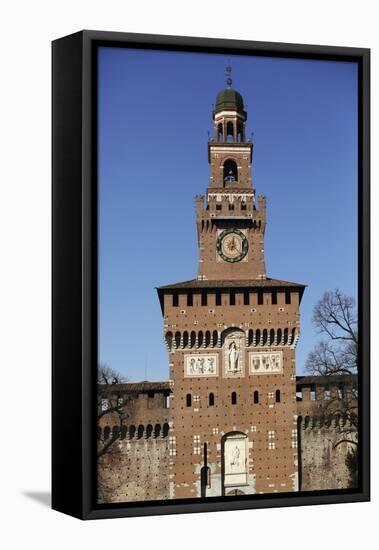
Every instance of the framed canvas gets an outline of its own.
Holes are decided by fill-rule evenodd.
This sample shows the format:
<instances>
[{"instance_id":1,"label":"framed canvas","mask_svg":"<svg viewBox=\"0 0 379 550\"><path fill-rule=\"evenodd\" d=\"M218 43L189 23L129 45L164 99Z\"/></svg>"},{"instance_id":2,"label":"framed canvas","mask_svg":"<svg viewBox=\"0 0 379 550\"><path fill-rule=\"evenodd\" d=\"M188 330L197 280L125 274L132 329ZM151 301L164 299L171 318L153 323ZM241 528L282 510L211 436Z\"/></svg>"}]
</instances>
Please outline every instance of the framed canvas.
<instances>
[{"instance_id":1,"label":"framed canvas","mask_svg":"<svg viewBox=\"0 0 379 550\"><path fill-rule=\"evenodd\" d=\"M368 49L84 31L53 41L53 473L53 509L84 519L363 501L369 500L369 59Z\"/></svg>"}]
</instances>

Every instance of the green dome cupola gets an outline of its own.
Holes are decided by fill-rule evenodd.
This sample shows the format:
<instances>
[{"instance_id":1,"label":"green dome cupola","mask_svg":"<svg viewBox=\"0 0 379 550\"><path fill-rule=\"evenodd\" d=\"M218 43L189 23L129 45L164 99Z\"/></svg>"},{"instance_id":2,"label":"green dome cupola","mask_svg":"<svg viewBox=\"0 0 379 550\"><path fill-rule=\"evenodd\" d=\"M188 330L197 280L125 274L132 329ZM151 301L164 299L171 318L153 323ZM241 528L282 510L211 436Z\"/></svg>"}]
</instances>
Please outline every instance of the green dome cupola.
<instances>
[{"instance_id":1,"label":"green dome cupola","mask_svg":"<svg viewBox=\"0 0 379 550\"><path fill-rule=\"evenodd\" d=\"M240 93L230 87L229 87L219 92L216 99L215 112L222 110L236 110L240 112L244 112L244 104L243 99Z\"/></svg>"},{"instance_id":2,"label":"green dome cupola","mask_svg":"<svg viewBox=\"0 0 379 550\"><path fill-rule=\"evenodd\" d=\"M237 91L232 88L232 82L231 73L232 69L229 65L226 69L226 81L227 87L220 91L216 98L216 103L213 112L215 142L232 142L239 143L245 141L245 125L247 118L247 114L245 110L244 101L242 95Z\"/></svg>"}]
</instances>

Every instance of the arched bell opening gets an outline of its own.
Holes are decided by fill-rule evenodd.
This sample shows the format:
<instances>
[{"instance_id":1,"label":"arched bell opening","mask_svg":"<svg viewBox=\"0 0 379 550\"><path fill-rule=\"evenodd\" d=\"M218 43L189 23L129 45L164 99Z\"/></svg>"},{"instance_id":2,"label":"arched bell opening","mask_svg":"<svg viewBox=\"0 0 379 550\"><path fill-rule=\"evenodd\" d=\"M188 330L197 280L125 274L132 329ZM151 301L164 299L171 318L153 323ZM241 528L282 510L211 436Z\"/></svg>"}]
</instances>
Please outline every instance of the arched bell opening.
<instances>
[{"instance_id":1,"label":"arched bell opening","mask_svg":"<svg viewBox=\"0 0 379 550\"><path fill-rule=\"evenodd\" d=\"M231 184L237 181L238 181L238 172L237 165L235 161L231 159L229 159L224 162L223 169L223 178L224 184Z\"/></svg>"},{"instance_id":2,"label":"arched bell opening","mask_svg":"<svg viewBox=\"0 0 379 550\"><path fill-rule=\"evenodd\" d=\"M223 140L223 127L222 123L219 123L217 126L217 140L218 142L222 142Z\"/></svg>"},{"instance_id":3,"label":"arched bell opening","mask_svg":"<svg viewBox=\"0 0 379 550\"><path fill-rule=\"evenodd\" d=\"M226 126L226 141L229 142L233 142L234 140L234 126L233 122L229 121Z\"/></svg>"}]
</instances>

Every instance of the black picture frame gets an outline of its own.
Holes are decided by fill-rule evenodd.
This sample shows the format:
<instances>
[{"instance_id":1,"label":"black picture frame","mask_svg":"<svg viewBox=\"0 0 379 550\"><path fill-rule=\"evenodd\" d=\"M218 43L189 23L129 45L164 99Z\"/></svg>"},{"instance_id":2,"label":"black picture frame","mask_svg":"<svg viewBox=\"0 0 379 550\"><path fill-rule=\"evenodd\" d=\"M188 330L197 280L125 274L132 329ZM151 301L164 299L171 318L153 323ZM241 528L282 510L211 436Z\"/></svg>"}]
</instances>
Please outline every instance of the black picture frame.
<instances>
[{"instance_id":1,"label":"black picture frame","mask_svg":"<svg viewBox=\"0 0 379 550\"><path fill-rule=\"evenodd\" d=\"M83 519L89 519L212 511L368 501L370 497L370 259L370 49L293 44L93 31L86 30L54 41L52 45L52 93L53 97L52 150L53 161L52 176L53 189L52 310L52 509ZM96 116L97 94L97 50L98 46L107 46L166 50L345 61L355 61L359 68L358 103L359 107L358 196L358 281L359 353L360 367L358 376L359 392L359 462L360 480L358 489L317 491L275 495L271 494L225 498L145 502L105 505L96 505L96 421L97 315L97 125Z\"/></svg>"}]
</instances>

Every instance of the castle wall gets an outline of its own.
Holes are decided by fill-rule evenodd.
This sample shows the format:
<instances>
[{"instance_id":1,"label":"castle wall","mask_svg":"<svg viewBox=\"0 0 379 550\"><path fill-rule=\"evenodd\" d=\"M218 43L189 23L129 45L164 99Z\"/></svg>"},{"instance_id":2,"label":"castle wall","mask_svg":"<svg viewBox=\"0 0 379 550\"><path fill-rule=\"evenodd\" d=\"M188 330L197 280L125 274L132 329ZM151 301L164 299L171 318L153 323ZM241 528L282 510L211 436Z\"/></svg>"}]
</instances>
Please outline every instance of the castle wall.
<instances>
[{"instance_id":1,"label":"castle wall","mask_svg":"<svg viewBox=\"0 0 379 550\"><path fill-rule=\"evenodd\" d=\"M169 498L169 488L168 466L169 462L168 449L168 437L163 438L146 438L131 440L117 440L104 455L100 457L98 464L98 502L103 503L137 501L162 500Z\"/></svg>"},{"instance_id":2,"label":"castle wall","mask_svg":"<svg viewBox=\"0 0 379 550\"><path fill-rule=\"evenodd\" d=\"M209 408L201 397L196 403L197 412L181 403L183 422L174 429L172 417L175 400L172 393L170 397L171 407L167 408L164 397L169 390L168 382L156 383L127 384L119 387L116 394L123 394L126 411L122 418L122 425L111 445L98 461L98 503L162 500L180 497L199 497L201 493L201 455L194 455L193 430L208 442L208 464L211 482L206 491L206 497L219 496L222 492L222 455L223 429L213 429L220 422L219 418L228 408L227 400L218 386L217 379L209 378L209 389L215 392L215 405ZM238 390L238 403L232 416L236 415L239 419L236 433L246 434L246 449L249 468L247 483L243 490L244 494L298 490L304 491L340 489L349 487L350 474L345 461L349 450L354 446L347 443L336 444L346 437L356 440L355 428L346 417L339 417L335 414L329 417L317 416L312 412L324 410L323 390L317 391L315 400L311 402L304 391L302 400L296 402L298 420L299 472L299 488L295 480L285 486L276 484L280 463L275 462L276 450L265 450L265 437L260 444L260 423L265 410L270 404L265 398L257 405L248 405L250 400L249 385L244 382L237 385L235 380L232 387ZM102 417L99 427L99 450L112 439L118 418L112 413ZM282 391L282 402L273 404L271 410L275 416L273 423L279 436L281 432L281 411L288 396ZM262 465L272 456L274 461L269 468L273 475L267 487L261 488ZM184 446L191 460L194 470L183 469L182 485L173 487L185 463ZM176 395L177 407L186 391L196 393L189 379L182 379L183 389ZM308 377L306 383L322 387L325 381L320 377ZM342 378L329 379L332 395L336 395L335 388ZM204 417L204 430L198 425L194 426L197 416ZM341 409L341 401L331 401L332 410ZM184 437L185 443L182 451L177 445L181 433ZM345 380L346 388L355 383L355 376ZM225 494L237 495L238 487L227 490ZM303 384L304 380L298 376L298 386ZM268 385L261 394L267 396ZM271 375L274 383L279 375ZM113 387L104 394L115 392ZM291 452L297 453L297 449L292 447ZM345 395L350 396L348 388Z\"/></svg>"},{"instance_id":3,"label":"castle wall","mask_svg":"<svg viewBox=\"0 0 379 550\"><path fill-rule=\"evenodd\" d=\"M354 445L344 442L337 444L346 437L345 430L349 430L349 426L347 422L332 420L330 423L316 417L311 417L301 421L299 432L300 455L300 489L304 491L325 490L349 488L349 484L350 474L345 462L348 451L352 449ZM356 441L356 435L349 433L349 438Z\"/></svg>"}]
</instances>

